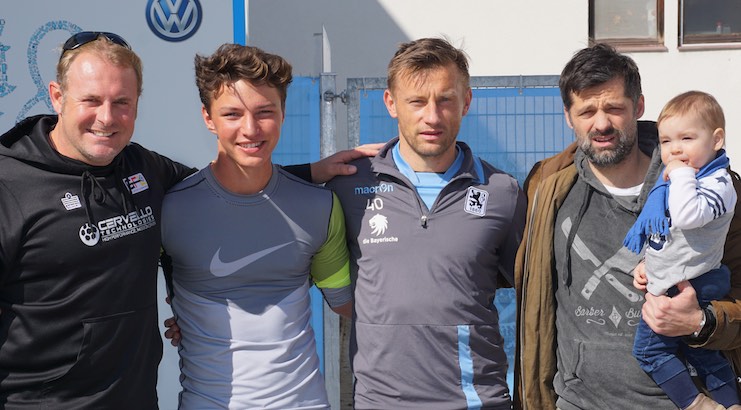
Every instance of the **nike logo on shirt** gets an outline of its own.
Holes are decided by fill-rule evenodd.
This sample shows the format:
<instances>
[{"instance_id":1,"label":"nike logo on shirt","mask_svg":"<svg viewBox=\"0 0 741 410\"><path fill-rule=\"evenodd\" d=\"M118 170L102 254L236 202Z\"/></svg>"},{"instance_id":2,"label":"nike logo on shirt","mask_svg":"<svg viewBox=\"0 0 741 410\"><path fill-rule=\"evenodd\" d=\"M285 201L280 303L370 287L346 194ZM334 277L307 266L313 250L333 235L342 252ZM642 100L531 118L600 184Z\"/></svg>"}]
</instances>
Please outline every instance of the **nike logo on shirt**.
<instances>
[{"instance_id":1,"label":"nike logo on shirt","mask_svg":"<svg viewBox=\"0 0 741 410\"><path fill-rule=\"evenodd\" d=\"M223 262L220 257L220 247L213 256L210 266L210 271L214 276L221 277L228 276L269 254L294 242L292 241L279 245L275 246L246 256L231 262Z\"/></svg>"}]
</instances>

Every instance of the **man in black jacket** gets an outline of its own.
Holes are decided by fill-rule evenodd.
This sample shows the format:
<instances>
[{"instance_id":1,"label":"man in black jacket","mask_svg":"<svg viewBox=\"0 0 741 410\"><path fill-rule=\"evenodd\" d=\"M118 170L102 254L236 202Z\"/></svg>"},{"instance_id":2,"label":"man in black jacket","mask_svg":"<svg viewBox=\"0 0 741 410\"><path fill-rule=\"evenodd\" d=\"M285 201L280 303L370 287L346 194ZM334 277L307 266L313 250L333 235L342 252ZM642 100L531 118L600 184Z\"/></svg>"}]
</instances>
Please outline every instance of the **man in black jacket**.
<instances>
[{"instance_id":1,"label":"man in black jacket","mask_svg":"<svg viewBox=\"0 0 741 410\"><path fill-rule=\"evenodd\" d=\"M165 191L193 170L131 142L142 83L141 61L122 37L111 33L83 32L73 36L65 43L57 68L57 78L48 88L56 115L44 115L27 118L0 137L0 218L3 222L0 239L0 407L10 408L157 408L156 376L162 353L157 321L156 276L160 237L160 209Z\"/></svg>"}]
</instances>

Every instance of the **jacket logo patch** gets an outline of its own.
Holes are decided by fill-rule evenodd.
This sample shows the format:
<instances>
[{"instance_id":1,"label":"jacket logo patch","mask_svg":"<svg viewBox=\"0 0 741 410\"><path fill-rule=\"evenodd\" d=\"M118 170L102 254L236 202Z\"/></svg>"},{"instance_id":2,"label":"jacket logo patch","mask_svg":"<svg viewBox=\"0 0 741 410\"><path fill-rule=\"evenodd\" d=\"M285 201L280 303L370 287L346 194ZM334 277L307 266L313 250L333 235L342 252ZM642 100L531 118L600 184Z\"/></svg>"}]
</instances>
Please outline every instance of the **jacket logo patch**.
<instances>
[{"instance_id":1,"label":"jacket logo patch","mask_svg":"<svg viewBox=\"0 0 741 410\"><path fill-rule=\"evenodd\" d=\"M128 186L132 194L135 194L148 189L148 184L145 178L142 173L138 173L128 177L124 179L124 183Z\"/></svg>"},{"instance_id":2,"label":"jacket logo patch","mask_svg":"<svg viewBox=\"0 0 741 410\"><path fill-rule=\"evenodd\" d=\"M61 201L66 210L71 210L75 209L83 207L82 206L79 197L76 195L72 195L71 193L67 192L63 198L61 198Z\"/></svg>"},{"instance_id":3,"label":"jacket logo patch","mask_svg":"<svg viewBox=\"0 0 741 410\"><path fill-rule=\"evenodd\" d=\"M79 231L79 235L81 240L84 244L88 246L92 246L96 245L99 241L100 237L99 230L93 225L87 223L81 227Z\"/></svg>"},{"instance_id":4,"label":"jacket logo patch","mask_svg":"<svg viewBox=\"0 0 741 410\"><path fill-rule=\"evenodd\" d=\"M359 238L359 242L363 245L371 245L393 243L399 243L399 238L395 236L384 236L389 227L389 219L384 215L376 213L367 222L371 230L370 234L374 236L369 237Z\"/></svg>"},{"instance_id":5,"label":"jacket logo patch","mask_svg":"<svg viewBox=\"0 0 741 410\"><path fill-rule=\"evenodd\" d=\"M663 249L664 245L666 242L666 236L662 235L658 233L652 233L649 237L647 243L651 248L657 251L659 251Z\"/></svg>"},{"instance_id":6,"label":"jacket logo patch","mask_svg":"<svg viewBox=\"0 0 741 410\"><path fill-rule=\"evenodd\" d=\"M372 230L372 235L379 236L385 233L385 232L388 227L388 219L384 216L380 214L376 214L376 215L369 219L369 225Z\"/></svg>"},{"instance_id":7,"label":"jacket logo patch","mask_svg":"<svg viewBox=\"0 0 741 410\"><path fill-rule=\"evenodd\" d=\"M486 213L486 209L489 193L486 191L472 187L469 187L468 189L466 201L464 209L466 212L474 215L483 217Z\"/></svg>"}]
</instances>

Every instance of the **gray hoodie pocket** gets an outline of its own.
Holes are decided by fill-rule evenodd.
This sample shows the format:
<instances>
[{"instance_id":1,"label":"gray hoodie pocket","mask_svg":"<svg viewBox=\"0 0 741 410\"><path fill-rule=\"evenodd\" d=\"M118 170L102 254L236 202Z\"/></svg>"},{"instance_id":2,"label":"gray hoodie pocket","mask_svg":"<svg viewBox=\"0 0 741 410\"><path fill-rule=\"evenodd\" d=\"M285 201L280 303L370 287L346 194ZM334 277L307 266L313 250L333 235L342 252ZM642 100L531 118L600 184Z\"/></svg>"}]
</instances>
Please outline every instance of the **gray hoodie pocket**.
<instances>
[{"instance_id":1,"label":"gray hoodie pocket","mask_svg":"<svg viewBox=\"0 0 741 410\"><path fill-rule=\"evenodd\" d=\"M640 408L665 409L676 409L663 392L639 366L631 351L632 345L624 338L620 337L613 343L575 341L575 352L574 369L566 369L566 374L561 375L564 383L563 391L558 393L563 399L581 408L620 409Z\"/></svg>"}]
</instances>

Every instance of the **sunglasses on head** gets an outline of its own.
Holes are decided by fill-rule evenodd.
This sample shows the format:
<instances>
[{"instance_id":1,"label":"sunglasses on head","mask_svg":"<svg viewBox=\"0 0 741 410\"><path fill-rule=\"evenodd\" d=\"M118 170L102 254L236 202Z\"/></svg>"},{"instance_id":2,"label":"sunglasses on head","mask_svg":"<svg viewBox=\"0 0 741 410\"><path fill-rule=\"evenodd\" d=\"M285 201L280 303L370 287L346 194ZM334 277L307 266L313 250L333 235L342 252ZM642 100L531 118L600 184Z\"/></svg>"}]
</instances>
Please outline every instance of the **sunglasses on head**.
<instances>
[{"instance_id":1,"label":"sunglasses on head","mask_svg":"<svg viewBox=\"0 0 741 410\"><path fill-rule=\"evenodd\" d=\"M88 43L97 39L102 36L114 43L130 50L132 49L126 40L117 34L108 32L88 31L84 31L73 35L63 44L62 55L67 51L76 49Z\"/></svg>"}]
</instances>

